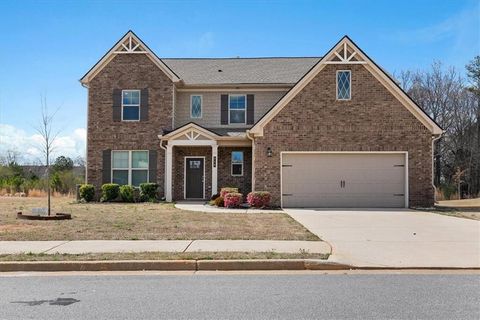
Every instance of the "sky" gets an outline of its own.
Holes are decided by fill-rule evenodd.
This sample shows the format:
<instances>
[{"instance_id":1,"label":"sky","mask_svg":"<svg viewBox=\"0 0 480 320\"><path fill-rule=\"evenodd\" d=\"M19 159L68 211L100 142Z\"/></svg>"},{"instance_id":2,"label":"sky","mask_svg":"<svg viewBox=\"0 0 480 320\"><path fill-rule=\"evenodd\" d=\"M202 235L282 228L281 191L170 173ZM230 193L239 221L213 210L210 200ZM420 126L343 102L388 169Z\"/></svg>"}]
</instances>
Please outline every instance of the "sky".
<instances>
[{"instance_id":1,"label":"sky","mask_svg":"<svg viewBox=\"0 0 480 320\"><path fill-rule=\"evenodd\" d=\"M85 156L87 91L78 81L130 28L160 57L238 57L299 56L322 56L344 35L348 35L374 60L391 74L406 70L427 69L435 59L464 73L464 67L480 50L480 1L465 0L357 1L323 0L309 1L69 1L0 1L2 37L0 55L0 156L13 149L20 154L20 161L27 163L41 160L37 147L39 138L34 129L40 120L41 98L45 97L50 111L56 111L54 130L59 132L55 155Z\"/></svg>"}]
</instances>

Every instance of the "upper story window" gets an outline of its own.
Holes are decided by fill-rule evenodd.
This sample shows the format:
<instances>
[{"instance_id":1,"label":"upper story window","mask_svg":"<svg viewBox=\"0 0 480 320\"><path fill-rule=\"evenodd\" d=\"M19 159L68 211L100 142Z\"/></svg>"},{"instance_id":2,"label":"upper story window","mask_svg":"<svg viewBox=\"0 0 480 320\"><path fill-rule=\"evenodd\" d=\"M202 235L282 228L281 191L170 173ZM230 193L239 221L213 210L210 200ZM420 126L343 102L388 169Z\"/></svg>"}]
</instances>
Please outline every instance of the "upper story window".
<instances>
[{"instance_id":1,"label":"upper story window","mask_svg":"<svg viewBox=\"0 0 480 320\"><path fill-rule=\"evenodd\" d=\"M229 111L229 123L232 124L245 124L246 122L246 96L244 95L229 95L229 105L228 103Z\"/></svg>"},{"instance_id":2,"label":"upper story window","mask_svg":"<svg viewBox=\"0 0 480 320\"><path fill-rule=\"evenodd\" d=\"M200 95L193 95L191 96L191 100L190 117L193 118L202 118L202 96Z\"/></svg>"},{"instance_id":3,"label":"upper story window","mask_svg":"<svg viewBox=\"0 0 480 320\"><path fill-rule=\"evenodd\" d=\"M233 151L231 155L232 156L231 163L231 175L234 176L243 176L243 169L244 155L243 151Z\"/></svg>"},{"instance_id":4,"label":"upper story window","mask_svg":"<svg viewBox=\"0 0 480 320\"><path fill-rule=\"evenodd\" d=\"M120 185L129 185L138 186L142 183L148 182L148 176L149 160L148 151L112 151L112 183L116 183Z\"/></svg>"},{"instance_id":5,"label":"upper story window","mask_svg":"<svg viewBox=\"0 0 480 320\"><path fill-rule=\"evenodd\" d=\"M122 121L140 121L140 90L122 90Z\"/></svg>"},{"instance_id":6,"label":"upper story window","mask_svg":"<svg viewBox=\"0 0 480 320\"><path fill-rule=\"evenodd\" d=\"M337 94L337 100L350 100L351 98L351 71L349 70L340 70L336 72Z\"/></svg>"}]
</instances>

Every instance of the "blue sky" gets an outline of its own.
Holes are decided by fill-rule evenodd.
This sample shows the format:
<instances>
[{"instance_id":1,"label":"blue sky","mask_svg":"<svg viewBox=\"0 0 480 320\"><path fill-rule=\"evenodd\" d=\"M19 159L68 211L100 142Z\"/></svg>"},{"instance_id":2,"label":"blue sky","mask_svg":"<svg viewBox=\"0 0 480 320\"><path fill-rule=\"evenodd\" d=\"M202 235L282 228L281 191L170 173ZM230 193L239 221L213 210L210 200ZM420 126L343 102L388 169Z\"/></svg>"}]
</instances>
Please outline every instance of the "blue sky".
<instances>
[{"instance_id":1,"label":"blue sky","mask_svg":"<svg viewBox=\"0 0 480 320\"><path fill-rule=\"evenodd\" d=\"M445 1L322 1L81 1L4 1L0 1L2 40L0 55L0 153L13 148L22 153L25 161L32 161L37 156L34 146L37 139L33 127L38 122L40 111L40 96L46 96L50 109L60 108L56 117L56 125L61 132L57 152L72 156L84 155L87 93L77 80L127 31L132 28L160 57L225 57L282 56L321 56L344 35L348 34L369 56L392 74L402 70L427 68L435 59L463 70L464 65L480 52L480 1Z\"/></svg>"}]
</instances>

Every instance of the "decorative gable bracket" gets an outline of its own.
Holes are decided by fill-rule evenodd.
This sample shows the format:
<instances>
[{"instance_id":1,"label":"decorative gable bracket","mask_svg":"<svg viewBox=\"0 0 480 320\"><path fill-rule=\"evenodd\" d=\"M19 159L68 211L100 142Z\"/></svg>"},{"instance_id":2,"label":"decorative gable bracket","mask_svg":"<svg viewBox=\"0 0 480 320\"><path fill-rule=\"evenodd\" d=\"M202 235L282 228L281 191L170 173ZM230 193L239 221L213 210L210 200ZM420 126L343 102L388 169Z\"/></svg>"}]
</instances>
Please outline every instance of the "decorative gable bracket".
<instances>
[{"instance_id":1,"label":"decorative gable bracket","mask_svg":"<svg viewBox=\"0 0 480 320\"><path fill-rule=\"evenodd\" d=\"M357 55L357 51L351 46L346 43L348 42L343 42L343 45L341 44L330 53L329 57L321 62L324 64L365 64L368 63L359 56L361 55Z\"/></svg>"},{"instance_id":2,"label":"decorative gable bracket","mask_svg":"<svg viewBox=\"0 0 480 320\"><path fill-rule=\"evenodd\" d=\"M148 53L143 47L140 42L139 42L135 39L134 39L132 35L129 35L121 44L116 51L113 52L116 54L135 53L139 53L143 54Z\"/></svg>"}]
</instances>

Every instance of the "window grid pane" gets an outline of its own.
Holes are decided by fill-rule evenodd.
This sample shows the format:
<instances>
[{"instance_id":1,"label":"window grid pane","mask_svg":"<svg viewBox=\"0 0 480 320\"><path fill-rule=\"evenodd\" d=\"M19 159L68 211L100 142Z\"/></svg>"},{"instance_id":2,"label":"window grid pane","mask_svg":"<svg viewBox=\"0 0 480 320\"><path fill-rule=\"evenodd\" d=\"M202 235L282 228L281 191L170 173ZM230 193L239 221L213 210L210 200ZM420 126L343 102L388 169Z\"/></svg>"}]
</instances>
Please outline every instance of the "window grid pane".
<instances>
[{"instance_id":1,"label":"window grid pane","mask_svg":"<svg viewBox=\"0 0 480 320\"><path fill-rule=\"evenodd\" d=\"M125 90L123 91L122 92L122 99L123 105L137 105L137 107L140 103L140 94L139 90Z\"/></svg>"},{"instance_id":2,"label":"window grid pane","mask_svg":"<svg viewBox=\"0 0 480 320\"><path fill-rule=\"evenodd\" d=\"M146 151L133 151L132 154L132 168L148 168L148 152Z\"/></svg>"},{"instance_id":3,"label":"window grid pane","mask_svg":"<svg viewBox=\"0 0 480 320\"><path fill-rule=\"evenodd\" d=\"M115 183L121 185L128 185L128 170L113 170L112 181L112 183Z\"/></svg>"},{"instance_id":4,"label":"window grid pane","mask_svg":"<svg viewBox=\"0 0 480 320\"><path fill-rule=\"evenodd\" d=\"M146 170L132 170L132 185L134 186L138 186L142 183L144 183L148 182L148 171Z\"/></svg>"},{"instance_id":5,"label":"window grid pane","mask_svg":"<svg viewBox=\"0 0 480 320\"><path fill-rule=\"evenodd\" d=\"M243 152L241 151L233 151L232 154L232 163L243 163Z\"/></svg>"},{"instance_id":6,"label":"window grid pane","mask_svg":"<svg viewBox=\"0 0 480 320\"><path fill-rule=\"evenodd\" d=\"M123 120L139 120L139 107L137 106L124 106L123 109Z\"/></svg>"},{"instance_id":7,"label":"window grid pane","mask_svg":"<svg viewBox=\"0 0 480 320\"><path fill-rule=\"evenodd\" d=\"M201 96L192 96L191 104L191 117L194 118L200 118L201 116L201 111L202 107L201 104Z\"/></svg>"},{"instance_id":8,"label":"window grid pane","mask_svg":"<svg viewBox=\"0 0 480 320\"><path fill-rule=\"evenodd\" d=\"M129 152L127 151L114 151L113 154L113 168L117 168L115 169L122 168L128 168L129 166Z\"/></svg>"},{"instance_id":9,"label":"window grid pane","mask_svg":"<svg viewBox=\"0 0 480 320\"><path fill-rule=\"evenodd\" d=\"M348 71L339 71L337 74L337 98L341 100L351 99L350 98L350 72Z\"/></svg>"},{"instance_id":10,"label":"window grid pane","mask_svg":"<svg viewBox=\"0 0 480 320\"><path fill-rule=\"evenodd\" d=\"M230 110L230 123L245 123L245 110L238 110L232 109L234 110Z\"/></svg>"}]
</instances>

